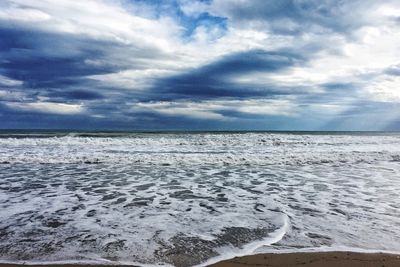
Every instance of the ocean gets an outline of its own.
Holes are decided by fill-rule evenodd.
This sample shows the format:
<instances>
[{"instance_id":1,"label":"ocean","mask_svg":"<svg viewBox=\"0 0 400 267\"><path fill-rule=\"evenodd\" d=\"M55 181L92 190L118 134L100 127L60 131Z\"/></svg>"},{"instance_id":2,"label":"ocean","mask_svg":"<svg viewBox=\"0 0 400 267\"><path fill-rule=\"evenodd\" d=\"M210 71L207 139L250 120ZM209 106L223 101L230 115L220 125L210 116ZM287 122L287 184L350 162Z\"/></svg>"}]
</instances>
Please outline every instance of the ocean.
<instances>
[{"instance_id":1,"label":"ocean","mask_svg":"<svg viewBox=\"0 0 400 267\"><path fill-rule=\"evenodd\" d=\"M140 265L156 265L189 266L202 265L233 256L264 252L338 249L400 252L400 133L312 132L204 132L193 133L173 132L158 133L96 132L46 132L2 131L0 135L0 262L46 263L53 262L129 263Z\"/></svg>"}]
</instances>

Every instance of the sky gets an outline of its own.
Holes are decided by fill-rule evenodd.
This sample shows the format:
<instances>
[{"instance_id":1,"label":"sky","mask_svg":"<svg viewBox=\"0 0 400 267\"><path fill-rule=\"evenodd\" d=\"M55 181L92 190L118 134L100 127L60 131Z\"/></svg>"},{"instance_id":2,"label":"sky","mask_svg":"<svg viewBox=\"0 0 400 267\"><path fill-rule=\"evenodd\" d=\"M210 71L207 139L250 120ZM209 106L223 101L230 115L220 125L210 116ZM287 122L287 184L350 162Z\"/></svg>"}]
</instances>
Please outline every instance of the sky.
<instances>
[{"instance_id":1,"label":"sky","mask_svg":"<svg viewBox=\"0 0 400 267\"><path fill-rule=\"evenodd\" d=\"M0 129L171 130L400 130L400 1L395 0L133 0L1 0L0 5Z\"/></svg>"}]
</instances>

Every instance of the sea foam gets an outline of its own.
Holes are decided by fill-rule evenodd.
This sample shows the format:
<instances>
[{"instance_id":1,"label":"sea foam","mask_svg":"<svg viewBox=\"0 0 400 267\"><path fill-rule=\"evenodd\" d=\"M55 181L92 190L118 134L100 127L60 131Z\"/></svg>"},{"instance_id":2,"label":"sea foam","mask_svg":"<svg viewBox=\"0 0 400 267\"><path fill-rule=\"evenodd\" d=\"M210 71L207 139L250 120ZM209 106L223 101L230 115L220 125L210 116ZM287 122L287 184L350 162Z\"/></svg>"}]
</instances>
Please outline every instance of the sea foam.
<instances>
[{"instance_id":1,"label":"sea foam","mask_svg":"<svg viewBox=\"0 0 400 267\"><path fill-rule=\"evenodd\" d=\"M200 265L229 257L270 249L278 251L294 249L347 247L388 251L400 251L398 228L400 224L399 212L400 208L400 136L395 134L353 134L331 135L254 133L220 134L203 133L189 134L89 134L17 136L9 135L0 138L0 229L0 260L12 262L21 260L29 262L98 261L115 263L168 264L178 266Z\"/></svg>"}]
</instances>

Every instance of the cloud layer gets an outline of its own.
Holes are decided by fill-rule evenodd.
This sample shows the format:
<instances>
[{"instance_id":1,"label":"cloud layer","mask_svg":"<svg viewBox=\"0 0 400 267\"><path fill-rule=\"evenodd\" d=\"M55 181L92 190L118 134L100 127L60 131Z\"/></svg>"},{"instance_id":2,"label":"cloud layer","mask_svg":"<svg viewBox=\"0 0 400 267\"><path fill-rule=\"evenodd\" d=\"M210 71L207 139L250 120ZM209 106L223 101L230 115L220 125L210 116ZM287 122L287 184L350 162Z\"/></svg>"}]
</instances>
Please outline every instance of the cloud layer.
<instances>
[{"instance_id":1,"label":"cloud layer","mask_svg":"<svg viewBox=\"0 0 400 267\"><path fill-rule=\"evenodd\" d=\"M73 1L69 0L5 0L0 3L0 128L156 129L179 129L336 130L400 130L400 48L400 3L391 0L343 1L285 0L281 1L255 0L177 0L173 1L103 0Z\"/></svg>"}]
</instances>

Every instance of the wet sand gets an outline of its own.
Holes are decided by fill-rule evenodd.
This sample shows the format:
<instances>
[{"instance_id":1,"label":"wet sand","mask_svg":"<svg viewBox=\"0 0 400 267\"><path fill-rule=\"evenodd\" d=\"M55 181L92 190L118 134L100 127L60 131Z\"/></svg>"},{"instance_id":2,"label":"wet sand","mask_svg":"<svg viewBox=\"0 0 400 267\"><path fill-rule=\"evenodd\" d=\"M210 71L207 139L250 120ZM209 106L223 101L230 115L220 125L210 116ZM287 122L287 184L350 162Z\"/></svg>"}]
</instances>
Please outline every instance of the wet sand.
<instances>
[{"instance_id":1,"label":"wet sand","mask_svg":"<svg viewBox=\"0 0 400 267\"><path fill-rule=\"evenodd\" d=\"M284 253L274 254L270 253L238 257L228 260L222 261L218 263L210 265L210 267L262 267L295 267L299 266L304 267L400 267L400 255L383 253L369 253L347 252L300 252L298 253ZM109 265L103 265L89 264L85 265L79 264L48 264L46 265L27 265L31 267L81 267L104 266L111 266ZM28 266L23 264L0 264L0 267L15 267ZM132 266L134 265L110 265L112 266L125 267Z\"/></svg>"},{"instance_id":2,"label":"wet sand","mask_svg":"<svg viewBox=\"0 0 400 267\"><path fill-rule=\"evenodd\" d=\"M380 253L368 253L346 252L301 252L297 253L271 254L262 254L240 257L224 261L211 265L213 267L249 267L253 266L284 267L295 267L299 266L306 267L400 267L400 255Z\"/></svg>"}]
</instances>

